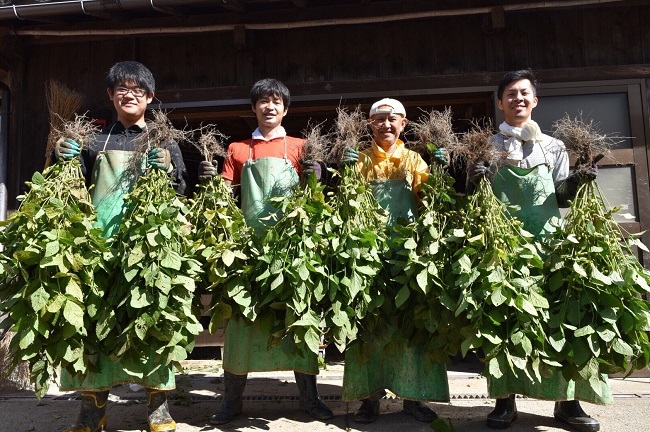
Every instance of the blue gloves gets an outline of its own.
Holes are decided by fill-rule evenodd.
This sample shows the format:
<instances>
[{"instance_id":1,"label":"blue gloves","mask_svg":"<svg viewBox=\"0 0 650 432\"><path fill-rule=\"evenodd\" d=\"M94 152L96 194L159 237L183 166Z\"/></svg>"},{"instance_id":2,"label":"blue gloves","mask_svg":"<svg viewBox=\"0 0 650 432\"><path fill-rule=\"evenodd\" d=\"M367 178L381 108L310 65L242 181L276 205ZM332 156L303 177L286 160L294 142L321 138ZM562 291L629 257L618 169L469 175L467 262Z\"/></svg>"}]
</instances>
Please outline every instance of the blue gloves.
<instances>
[{"instance_id":1,"label":"blue gloves","mask_svg":"<svg viewBox=\"0 0 650 432\"><path fill-rule=\"evenodd\" d=\"M171 157L169 151L166 149L157 148L153 148L148 151L147 160L148 164L155 168L163 170L168 171L171 164Z\"/></svg>"},{"instance_id":2,"label":"blue gloves","mask_svg":"<svg viewBox=\"0 0 650 432\"><path fill-rule=\"evenodd\" d=\"M75 141L71 139L67 138L61 138L56 142L55 147L55 155L57 159L71 160L79 155L81 151L81 146Z\"/></svg>"},{"instance_id":3,"label":"blue gloves","mask_svg":"<svg viewBox=\"0 0 650 432\"><path fill-rule=\"evenodd\" d=\"M448 164L448 155L446 149L441 147L439 147L434 150L433 155L435 161L439 164L443 166L447 166Z\"/></svg>"},{"instance_id":4,"label":"blue gloves","mask_svg":"<svg viewBox=\"0 0 650 432\"><path fill-rule=\"evenodd\" d=\"M357 163L359 159L359 155L358 151L352 148L348 147L346 147L344 151L343 155L341 158L341 164L344 165L352 165Z\"/></svg>"},{"instance_id":5,"label":"blue gloves","mask_svg":"<svg viewBox=\"0 0 650 432\"><path fill-rule=\"evenodd\" d=\"M320 180L322 172L320 164L318 162L308 161L303 161L301 167L301 172L302 178L308 178L312 173L316 176L316 180Z\"/></svg>"},{"instance_id":6,"label":"blue gloves","mask_svg":"<svg viewBox=\"0 0 650 432\"><path fill-rule=\"evenodd\" d=\"M198 172L198 177L200 181L207 181L214 177L218 174L217 169L217 161L213 160L212 162L206 161L201 161L199 165Z\"/></svg>"}]
</instances>

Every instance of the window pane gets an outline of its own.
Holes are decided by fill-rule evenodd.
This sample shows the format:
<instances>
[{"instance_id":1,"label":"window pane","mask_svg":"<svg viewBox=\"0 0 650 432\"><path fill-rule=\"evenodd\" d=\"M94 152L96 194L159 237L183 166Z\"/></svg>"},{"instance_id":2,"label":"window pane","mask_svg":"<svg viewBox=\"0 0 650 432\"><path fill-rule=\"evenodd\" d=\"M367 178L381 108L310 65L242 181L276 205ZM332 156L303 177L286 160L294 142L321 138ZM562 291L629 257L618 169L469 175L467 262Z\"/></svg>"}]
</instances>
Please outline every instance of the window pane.
<instances>
[{"instance_id":1,"label":"window pane","mask_svg":"<svg viewBox=\"0 0 650 432\"><path fill-rule=\"evenodd\" d=\"M603 167L599 168L597 181L605 197L606 203L609 207L615 207L619 205L620 209L614 217L617 222L625 222L638 221L634 184L634 171L633 167ZM635 217L633 219L629 219L619 215L628 213Z\"/></svg>"},{"instance_id":2,"label":"window pane","mask_svg":"<svg viewBox=\"0 0 650 432\"><path fill-rule=\"evenodd\" d=\"M638 221L636 201L634 187L634 172L633 167L601 167L598 171L597 181L604 196L605 204L610 208L619 206L620 210L613 216L615 221L621 223ZM569 209L561 209L562 217ZM633 216L633 218L622 216L625 214Z\"/></svg>"},{"instance_id":3,"label":"window pane","mask_svg":"<svg viewBox=\"0 0 650 432\"><path fill-rule=\"evenodd\" d=\"M544 132L550 135L553 128L553 123L568 113L571 118L575 118L582 114L582 118L586 121L593 119L601 132L614 136L627 137L611 148L615 149L632 148L629 107L627 93L600 93L601 94L553 96L540 96L538 105L533 112L533 118Z\"/></svg>"}]
</instances>

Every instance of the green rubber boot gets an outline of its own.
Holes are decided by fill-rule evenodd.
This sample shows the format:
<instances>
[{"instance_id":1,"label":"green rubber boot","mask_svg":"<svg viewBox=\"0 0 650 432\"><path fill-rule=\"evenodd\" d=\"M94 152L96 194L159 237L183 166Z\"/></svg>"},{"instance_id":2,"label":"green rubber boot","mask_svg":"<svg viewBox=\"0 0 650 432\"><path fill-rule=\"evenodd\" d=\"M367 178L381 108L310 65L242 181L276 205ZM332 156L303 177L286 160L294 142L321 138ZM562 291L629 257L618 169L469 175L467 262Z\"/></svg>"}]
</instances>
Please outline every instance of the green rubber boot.
<instances>
[{"instance_id":1,"label":"green rubber boot","mask_svg":"<svg viewBox=\"0 0 650 432\"><path fill-rule=\"evenodd\" d=\"M81 410L75 424L63 432L101 432L105 430L107 418L106 412L109 390L95 392L87 391L82 392L81 399Z\"/></svg>"},{"instance_id":2,"label":"green rubber boot","mask_svg":"<svg viewBox=\"0 0 650 432\"><path fill-rule=\"evenodd\" d=\"M176 432L176 424L169 412L167 400L167 392L163 390L158 390L146 388L148 419L149 427L151 432Z\"/></svg>"}]
</instances>

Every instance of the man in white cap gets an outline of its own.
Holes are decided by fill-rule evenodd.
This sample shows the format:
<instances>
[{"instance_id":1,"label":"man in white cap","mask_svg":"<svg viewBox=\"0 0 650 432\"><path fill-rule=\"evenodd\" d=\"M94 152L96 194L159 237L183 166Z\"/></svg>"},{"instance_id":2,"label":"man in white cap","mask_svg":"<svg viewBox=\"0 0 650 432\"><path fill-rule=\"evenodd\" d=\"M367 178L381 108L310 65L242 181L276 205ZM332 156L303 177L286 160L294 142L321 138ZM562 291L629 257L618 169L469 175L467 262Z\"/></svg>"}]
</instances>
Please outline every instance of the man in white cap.
<instances>
[{"instance_id":1,"label":"man in white cap","mask_svg":"<svg viewBox=\"0 0 650 432\"><path fill-rule=\"evenodd\" d=\"M431 422L438 417L423 401L450 401L446 369L444 364L432 364L424 348L416 346L409 346L408 341L400 337L396 322L389 322L388 327L392 330L374 344L363 344L357 340L349 346L346 352L343 391L343 400L362 400L361 407L354 413L354 421L362 423L374 422L379 412L379 401L388 389L403 399L403 411L421 422ZM427 164L417 152L407 149L399 138L408 122L403 104L394 99L387 98L373 103L369 113L373 141L371 147L361 152L348 148L341 162L345 164L354 164L370 183L374 194L379 203L389 214L388 226L392 226L401 219L411 223L417 216L417 195L423 182L427 180L429 171ZM446 163L444 151L435 155L438 162ZM386 355L385 348L389 345L399 355Z\"/></svg>"}]
</instances>

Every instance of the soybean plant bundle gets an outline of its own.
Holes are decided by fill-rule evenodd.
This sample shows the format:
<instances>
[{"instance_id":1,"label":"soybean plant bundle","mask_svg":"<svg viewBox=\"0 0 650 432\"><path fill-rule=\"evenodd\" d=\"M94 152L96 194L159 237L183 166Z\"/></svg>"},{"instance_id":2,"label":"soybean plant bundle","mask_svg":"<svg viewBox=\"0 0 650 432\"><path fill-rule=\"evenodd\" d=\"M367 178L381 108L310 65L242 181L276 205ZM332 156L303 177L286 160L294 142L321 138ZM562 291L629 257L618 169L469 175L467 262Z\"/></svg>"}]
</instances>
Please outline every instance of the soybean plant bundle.
<instances>
[{"instance_id":1,"label":"soybean plant bundle","mask_svg":"<svg viewBox=\"0 0 650 432\"><path fill-rule=\"evenodd\" d=\"M178 366L179 361L185 359L193 347L194 338L202 329L197 317L201 314L194 294L196 280L201 276L201 265L192 257L191 226L184 215L187 210L170 186L167 174L160 169L150 168L136 183L133 190L126 196L127 210L115 238L115 246L119 247L117 263L121 263L120 272L107 297L110 305L102 327L98 327L98 335L105 340L113 357L120 360L127 370L136 371L141 369L142 358L153 358L155 366L165 366L172 363Z\"/></svg>"},{"instance_id":2,"label":"soybean plant bundle","mask_svg":"<svg viewBox=\"0 0 650 432\"><path fill-rule=\"evenodd\" d=\"M331 202L333 213L330 226L330 243L326 259L330 272L330 291L334 290L338 293L331 304L331 323L336 325L329 333L340 349L357 338L360 328L378 325L379 309L385 299L384 294L381 290L377 278L384 264L382 257L387 248L387 239L385 230L386 218L384 211L374 197L369 184L356 168L346 166L343 170L338 188ZM373 340L366 340L367 344Z\"/></svg>"},{"instance_id":3,"label":"soybean plant bundle","mask_svg":"<svg viewBox=\"0 0 650 432\"><path fill-rule=\"evenodd\" d=\"M206 276L199 281L199 293L206 291L211 294L211 312L210 331L215 332L222 324L223 320L231 317L233 310L241 312L247 318L254 320L256 311L250 296L248 275L250 268L248 263L250 252L250 233L241 210L237 205L233 196L231 187L227 185L221 175L216 175L209 180L200 182L199 191L195 194L188 216L193 227L195 257L199 261ZM218 139L223 136L214 129L208 129L199 139L199 149L210 163L214 155L226 156Z\"/></svg>"},{"instance_id":4,"label":"soybean plant bundle","mask_svg":"<svg viewBox=\"0 0 650 432\"><path fill-rule=\"evenodd\" d=\"M613 218L617 208L608 210L596 181L582 181L567 216L548 240L549 256L545 259L550 308L548 339L553 350L552 355L562 366L564 377L587 380L598 395L602 392L602 374L630 371L646 367L650 361L650 344L647 333L650 329L650 314L648 302L639 298L649 291L650 273L642 267L631 251L631 245L647 251L647 249L634 234L622 243L620 229ZM567 118L557 125L559 134L566 140L567 148L578 152L578 157L588 161L593 159L592 154L602 151L603 136L594 132L593 125ZM579 131L586 140L570 138Z\"/></svg>"},{"instance_id":5,"label":"soybean plant bundle","mask_svg":"<svg viewBox=\"0 0 650 432\"><path fill-rule=\"evenodd\" d=\"M88 371L96 370L91 355L99 349L94 327L99 313L107 307L102 299L107 288L108 270L111 252L101 234L101 229L95 228L96 215L86 188L78 158L68 161L62 160L40 173L35 173L28 184L30 189L26 195L18 198L22 201L20 208L6 220L1 222L0 241L4 248L0 273L0 310L5 316L0 326L15 332L9 349L13 359L13 367L23 360L28 362L37 397L42 397L62 369L81 380ZM77 118L76 124L86 128L85 137L92 129L89 125L83 126L83 119ZM85 141L81 135L70 135L81 144Z\"/></svg>"},{"instance_id":6,"label":"soybean plant bundle","mask_svg":"<svg viewBox=\"0 0 650 432\"><path fill-rule=\"evenodd\" d=\"M390 261L394 280L400 288L395 297L400 331L405 338L420 345L427 345L430 357L437 362L446 362L449 355L454 355L458 352L462 338L460 330L467 323L455 315L455 304L448 294L449 287L445 283L445 272L451 271L448 267L453 251L445 240L445 234L459 224L461 219L458 209L462 204L462 197L453 189L453 179L438 162L434 161L430 167L430 173L426 182L422 184L420 192L421 200L420 213L416 222L407 226L397 227L391 241L396 251ZM443 112L433 111L423 114L412 126L418 139L414 144L415 149L432 154L437 148L445 148L449 154L457 145L457 140L451 126L452 112L448 109Z\"/></svg>"},{"instance_id":7,"label":"soybean plant bundle","mask_svg":"<svg viewBox=\"0 0 650 432\"><path fill-rule=\"evenodd\" d=\"M226 184L221 176L218 175L200 185L190 212L194 228L195 256L200 263L206 276L200 282L201 292L206 291L211 294L211 312L210 331L215 332L222 324L223 320L231 317L233 313L238 312L252 321L256 315L255 305L251 302L249 275L251 270L249 260L252 250L250 233L242 212L236 203L230 186Z\"/></svg>"},{"instance_id":8,"label":"soybean plant bundle","mask_svg":"<svg viewBox=\"0 0 650 432\"><path fill-rule=\"evenodd\" d=\"M456 315L462 314L471 322L473 333L460 345L464 355L468 350L483 349L490 376L498 378L510 369L517 377L523 371L531 381L534 376L541 381L540 369L546 368L540 361L546 360L544 323L548 318L548 303L541 290L543 262L538 253L531 234L523 230L522 222L510 217L504 205L495 196L488 181L483 177L479 182L473 195L468 199L464 228L454 230L448 238L448 242L457 243L451 265L453 276L446 281L455 287Z\"/></svg>"},{"instance_id":9,"label":"soybean plant bundle","mask_svg":"<svg viewBox=\"0 0 650 432\"><path fill-rule=\"evenodd\" d=\"M327 251L331 236L330 232L332 209L325 201L324 186L312 175L291 196L282 198L273 198L274 204L284 215L274 227L268 228L261 240L254 273L254 283L251 288L261 314L270 312L276 314L271 345L279 343L282 338L291 337L294 341L297 348L304 354L310 352L318 354L322 332L321 319L335 327L331 314L325 305L330 304L330 300L339 299L340 295L328 282L329 272L327 268Z\"/></svg>"},{"instance_id":10,"label":"soybean plant bundle","mask_svg":"<svg viewBox=\"0 0 650 432\"><path fill-rule=\"evenodd\" d=\"M532 235L524 230L521 222L510 216L504 204L497 199L487 178L481 178L475 186L475 191L466 201L463 227L447 233L445 242L454 252L451 262L451 270L445 281L450 288L450 298L455 304L455 315L462 316L471 323L472 330L461 344L462 355L471 350L483 349L489 375L495 378L511 373L523 379L522 372L530 381L541 380L541 370L546 370L545 337L543 323L548 317L548 303L542 294L541 288L543 263ZM499 166L507 155L496 150L491 141L492 132L489 125L483 126L475 125L474 129L464 134L452 158L463 158L466 166L487 162ZM448 299L443 304L451 304Z\"/></svg>"},{"instance_id":11,"label":"soybean plant bundle","mask_svg":"<svg viewBox=\"0 0 650 432\"><path fill-rule=\"evenodd\" d=\"M338 326L328 333L340 348L362 335L366 335L365 343L372 343L374 329L359 333L361 328L376 327L380 322L379 308L383 303L385 298L377 279L384 264L382 257L387 248L386 226L387 220L385 212L375 198L368 182L356 166L344 166L339 176L337 189L331 200L332 211L331 240L326 257L330 272L330 290L336 290L337 296L331 305L332 322ZM346 147L358 148L360 142L364 142L367 132L367 121L358 106L353 112L339 109L334 132L335 138L329 161L339 161Z\"/></svg>"},{"instance_id":12,"label":"soybean plant bundle","mask_svg":"<svg viewBox=\"0 0 650 432\"><path fill-rule=\"evenodd\" d=\"M601 394L602 374L625 372L646 367L650 361L650 344L647 333L650 329L650 312L648 302L638 297L650 291L650 274L640 264L631 252L629 245L621 245L621 233L612 216L618 209L607 210L595 180L581 185L569 212L561 225L548 241L550 252L546 262L550 308L548 339L553 351L552 356L561 364L565 378L588 380L597 394ZM630 243L648 251L641 242L632 236Z\"/></svg>"}]
</instances>

